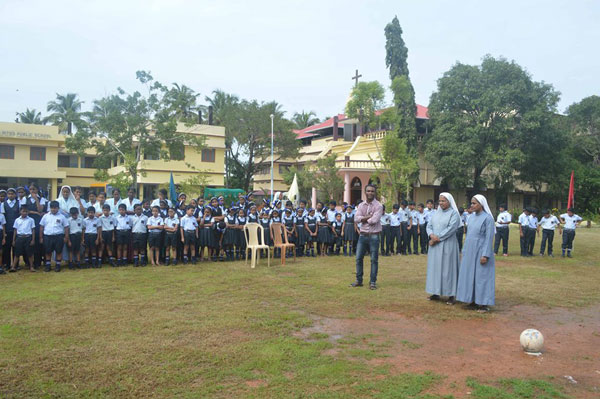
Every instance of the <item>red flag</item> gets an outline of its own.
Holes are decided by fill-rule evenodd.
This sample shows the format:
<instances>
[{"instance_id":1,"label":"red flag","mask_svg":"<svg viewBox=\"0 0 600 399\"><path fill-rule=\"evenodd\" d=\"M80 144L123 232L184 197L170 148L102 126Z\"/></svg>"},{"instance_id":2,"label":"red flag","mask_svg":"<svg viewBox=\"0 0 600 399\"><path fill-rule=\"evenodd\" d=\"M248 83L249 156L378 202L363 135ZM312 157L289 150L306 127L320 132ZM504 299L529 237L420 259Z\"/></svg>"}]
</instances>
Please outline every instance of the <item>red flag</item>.
<instances>
[{"instance_id":1,"label":"red flag","mask_svg":"<svg viewBox=\"0 0 600 399\"><path fill-rule=\"evenodd\" d=\"M573 208L574 206L574 171L572 171L570 182L568 198L568 203L567 207L569 208Z\"/></svg>"}]
</instances>

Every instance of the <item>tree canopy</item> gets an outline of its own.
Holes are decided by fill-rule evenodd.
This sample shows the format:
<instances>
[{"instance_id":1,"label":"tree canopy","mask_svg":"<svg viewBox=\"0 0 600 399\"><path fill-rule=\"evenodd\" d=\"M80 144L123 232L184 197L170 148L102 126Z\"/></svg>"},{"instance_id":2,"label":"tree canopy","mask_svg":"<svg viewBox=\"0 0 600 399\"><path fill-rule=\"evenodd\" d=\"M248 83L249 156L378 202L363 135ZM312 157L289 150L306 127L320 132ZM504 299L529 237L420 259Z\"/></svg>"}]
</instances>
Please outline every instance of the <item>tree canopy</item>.
<instances>
[{"instance_id":1,"label":"tree canopy","mask_svg":"<svg viewBox=\"0 0 600 399\"><path fill-rule=\"evenodd\" d=\"M377 117L375 111L379 110L383 107L385 95L385 89L379 82L375 81L369 82L360 82L353 88L345 109L346 115L352 118L358 118L359 122L366 126L374 127L377 120Z\"/></svg>"},{"instance_id":2,"label":"tree canopy","mask_svg":"<svg viewBox=\"0 0 600 399\"><path fill-rule=\"evenodd\" d=\"M437 91L431 95L429 114L434 127L426 142L426 158L435 168L437 174L447 183L457 188L472 188L476 192L493 183L500 187L513 183L519 170L527 160L527 144L543 134L544 130L551 127L548 123L556 109L559 95L552 86L543 82L534 82L526 71L513 61L485 56L480 66L457 63L438 80ZM561 150L555 147L554 152ZM535 161L538 167L543 166Z\"/></svg>"},{"instance_id":3,"label":"tree canopy","mask_svg":"<svg viewBox=\"0 0 600 399\"><path fill-rule=\"evenodd\" d=\"M386 47L386 66L389 70L390 78L391 82L398 76L404 76L408 77L409 73L407 60L408 50L402 37L403 32L398 19L396 15L391 22L385 26Z\"/></svg>"},{"instance_id":4,"label":"tree canopy","mask_svg":"<svg viewBox=\"0 0 600 399\"><path fill-rule=\"evenodd\" d=\"M45 118L42 118L41 113L35 109L31 109L27 108L24 112L16 112L17 117L16 120L17 123L36 124L42 125L46 123Z\"/></svg>"},{"instance_id":5,"label":"tree canopy","mask_svg":"<svg viewBox=\"0 0 600 399\"><path fill-rule=\"evenodd\" d=\"M320 120L316 116L314 111L305 112L304 110L299 113L295 113L291 120L295 123L297 129L303 129L310 126L320 123Z\"/></svg>"},{"instance_id":6,"label":"tree canopy","mask_svg":"<svg viewBox=\"0 0 600 399\"><path fill-rule=\"evenodd\" d=\"M86 125L85 114L81 113L81 108L83 101L79 100L78 95L74 93L68 93L64 95L56 93L56 100L50 101L47 105L47 111L52 113L45 119L50 123L59 126L60 132L65 132L70 135L73 133L73 126L76 129L83 129Z\"/></svg>"}]
</instances>

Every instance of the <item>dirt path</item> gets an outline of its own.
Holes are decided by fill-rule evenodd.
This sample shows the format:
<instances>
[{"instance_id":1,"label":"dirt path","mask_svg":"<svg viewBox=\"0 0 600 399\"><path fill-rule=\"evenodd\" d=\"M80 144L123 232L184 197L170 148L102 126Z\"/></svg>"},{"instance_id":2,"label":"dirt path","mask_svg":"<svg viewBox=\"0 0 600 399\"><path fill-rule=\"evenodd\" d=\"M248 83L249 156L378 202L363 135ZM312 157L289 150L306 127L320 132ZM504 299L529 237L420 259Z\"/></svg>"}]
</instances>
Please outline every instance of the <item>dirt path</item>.
<instances>
[{"instance_id":1,"label":"dirt path","mask_svg":"<svg viewBox=\"0 0 600 399\"><path fill-rule=\"evenodd\" d=\"M600 398L600 306L574 310L560 309L544 310L529 306L517 306L486 315L481 319L442 321L434 321L406 317L393 313L374 313L375 319L337 319L316 317L314 326L302 331L301 335L307 337L316 332L326 333L334 343L345 337L366 336L365 342L385 342L386 346L382 356L368 361L374 364L391 364L397 373L431 371L448 377L435 393L453 394L455 398L468 397L469 388L465 384L466 377L474 377L482 381L491 381L507 377L533 378L554 377L555 382L565 387L567 394L580 398ZM524 354L519 345L520 332L527 328L536 328L545 335L545 349L542 355L537 357ZM337 355L344 349L342 345L336 345L328 354ZM575 383L564 376L571 376Z\"/></svg>"}]
</instances>

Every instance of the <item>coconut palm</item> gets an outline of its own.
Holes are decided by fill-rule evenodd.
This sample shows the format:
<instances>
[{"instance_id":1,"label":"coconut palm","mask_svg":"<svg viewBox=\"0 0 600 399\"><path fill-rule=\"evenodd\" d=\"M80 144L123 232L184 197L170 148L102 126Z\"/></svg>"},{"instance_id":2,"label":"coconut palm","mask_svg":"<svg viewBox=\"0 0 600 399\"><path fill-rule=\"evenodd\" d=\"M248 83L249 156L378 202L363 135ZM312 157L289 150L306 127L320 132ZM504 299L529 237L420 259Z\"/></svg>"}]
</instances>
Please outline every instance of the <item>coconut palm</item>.
<instances>
[{"instance_id":1,"label":"coconut palm","mask_svg":"<svg viewBox=\"0 0 600 399\"><path fill-rule=\"evenodd\" d=\"M304 110L300 113L295 113L292 119L298 129L303 129L310 126L320 123L320 120L316 116L315 112L311 111L306 113Z\"/></svg>"},{"instance_id":2,"label":"coconut palm","mask_svg":"<svg viewBox=\"0 0 600 399\"><path fill-rule=\"evenodd\" d=\"M16 112L17 117L16 122L18 123L37 124L41 125L46 124L44 120L41 116L41 112L39 112L35 109L31 109L27 108L25 112Z\"/></svg>"},{"instance_id":3,"label":"coconut palm","mask_svg":"<svg viewBox=\"0 0 600 399\"><path fill-rule=\"evenodd\" d=\"M239 98L236 96L217 89L212 92L213 96L212 98L207 96L205 98L209 105L213 107L213 123L217 125L223 126L227 117L227 113L231 111L231 107L239 103Z\"/></svg>"},{"instance_id":4,"label":"coconut palm","mask_svg":"<svg viewBox=\"0 0 600 399\"><path fill-rule=\"evenodd\" d=\"M196 105L196 99L200 94L195 93L193 90L185 85L180 85L176 83L173 83L173 88L167 91L164 98L170 110L175 116L178 121L191 121L196 114L191 110L198 108Z\"/></svg>"},{"instance_id":5,"label":"coconut palm","mask_svg":"<svg viewBox=\"0 0 600 399\"><path fill-rule=\"evenodd\" d=\"M70 135L73 133L73 125L77 129L85 126L84 114L81 112L81 108L83 101L78 100L78 95L74 93L67 93L65 96L57 93L56 100L48 102L47 111L52 113L45 119L54 125L58 125L61 131L66 132Z\"/></svg>"}]
</instances>

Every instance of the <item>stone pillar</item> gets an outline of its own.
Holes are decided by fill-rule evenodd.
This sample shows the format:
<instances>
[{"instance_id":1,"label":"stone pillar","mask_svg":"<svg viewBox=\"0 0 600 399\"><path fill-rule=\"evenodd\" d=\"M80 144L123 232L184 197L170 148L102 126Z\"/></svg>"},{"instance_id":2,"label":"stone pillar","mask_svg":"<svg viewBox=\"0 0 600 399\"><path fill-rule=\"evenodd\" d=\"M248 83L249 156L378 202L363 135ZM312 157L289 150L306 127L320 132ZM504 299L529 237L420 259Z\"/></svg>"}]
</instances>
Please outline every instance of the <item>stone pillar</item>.
<instances>
[{"instance_id":1,"label":"stone pillar","mask_svg":"<svg viewBox=\"0 0 600 399\"><path fill-rule=\"evenodd\" d=\"M144 184L139 182L137 191L138 197L138 199L141 201L143 201L144 189Z\"/></svg>"},{"instance_id":2,"label":"stone pillar","mask_svg":"<svg viewBox=\"0 0 600 399\"><path fill-rule=\"evenodd\" d=\"M361 179L361 197L362 201L366 201L365 187L368 182L368 178L366 184L363 180L363 178L359 178Z\"/></svg>"},{"instance_id":3,"label":"stone pillar","mask_svg":"<svg viewBox=\"0 0 600 399\"><path fill-rule=\"evenodd\" d=\"M349 204L350 204L351 200L351 183L350 176L349 172L346 171L344 176L345 182L344 192L343 201Z\"/></svg>"},{"instance_id":4,"label":"stone pillar","mask_svg":"<svg viewBox=\"0 0 600 399\"><path fill-rule=\"evenodd\" d=\"M55 178L53 178L49 181L51 181L51 187L49 195L51 201L56 199L57 185L57 179Z\"/></svg>"},{"instance_id":5,"label":"stone pillar","mask_svg":"<svg viewBox=\"0 0 600 399\"><path fill-rule=\"evenodd\" d=\"M311 200L311 206L312 208L316 208L317 198L317 191L315 187L312 187Z\"/></svg>"}]
</instances>

